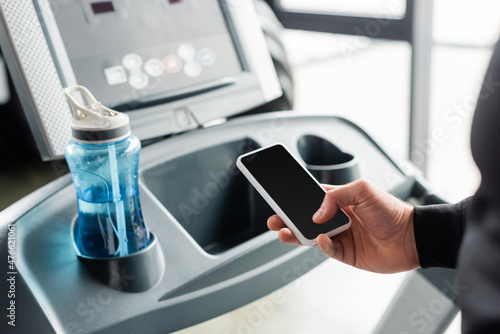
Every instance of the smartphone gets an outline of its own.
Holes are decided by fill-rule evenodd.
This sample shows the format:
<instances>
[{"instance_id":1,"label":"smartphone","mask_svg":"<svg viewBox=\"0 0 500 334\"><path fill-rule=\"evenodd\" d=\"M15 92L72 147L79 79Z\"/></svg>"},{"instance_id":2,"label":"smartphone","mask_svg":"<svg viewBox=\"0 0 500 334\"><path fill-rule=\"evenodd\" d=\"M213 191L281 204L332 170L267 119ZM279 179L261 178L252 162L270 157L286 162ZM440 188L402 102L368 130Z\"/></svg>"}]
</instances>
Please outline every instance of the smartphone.
<instances>
[{"instance_id":1,"label":"smartphone","mask_svg":"<svg viewBox=\"0 0 500 334\"><path fill-rule=\"evenodd\" d=\"M302 244L312 246L316 244L318 235L325 234L330 237L348 229L351 224L350 219L341 208L331 220L323 224L317 224L313 222L312 217L322 204L326 192L316 179L303 167L284 145L276 144L271 146L259 149L239 156L237 160L237 166L245 176L294 234Z\"/></svg>"}]
</instances>

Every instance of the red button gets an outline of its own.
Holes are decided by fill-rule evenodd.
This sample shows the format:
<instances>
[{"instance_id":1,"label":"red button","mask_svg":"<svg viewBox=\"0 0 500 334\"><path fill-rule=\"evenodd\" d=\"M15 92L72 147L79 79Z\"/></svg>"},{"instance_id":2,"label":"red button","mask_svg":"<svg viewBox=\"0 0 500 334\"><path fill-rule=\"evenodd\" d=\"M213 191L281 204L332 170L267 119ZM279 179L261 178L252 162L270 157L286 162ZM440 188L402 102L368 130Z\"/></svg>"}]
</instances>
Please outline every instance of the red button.
<instances>
[{"instance_id":1,"label":"red button","mask_svg":"<svg viewBox=\"0 0 500 334\"><path fill-rule=\"evenodd\" d=\"M166 71L170 73L175 73L181 70L183 64L181 59L175 55L171 55L164 58L163 61Z\"/></svg>"}]
</instances>

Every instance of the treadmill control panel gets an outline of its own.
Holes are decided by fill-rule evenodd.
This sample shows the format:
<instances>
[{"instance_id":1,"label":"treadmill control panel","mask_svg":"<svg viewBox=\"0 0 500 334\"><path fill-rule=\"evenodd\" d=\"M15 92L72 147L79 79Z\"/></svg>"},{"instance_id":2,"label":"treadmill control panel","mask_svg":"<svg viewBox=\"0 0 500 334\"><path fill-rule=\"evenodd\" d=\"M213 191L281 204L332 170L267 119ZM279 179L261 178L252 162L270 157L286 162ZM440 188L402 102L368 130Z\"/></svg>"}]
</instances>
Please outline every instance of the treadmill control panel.
<instances>
[{"instance_id":1,"label":"treadmill control panel","mask_svg":"<svg viewBox=\"0 0 500 334\"><path fill-rule=\"evenodd\" d=\"M72 112L62 91L63 86L85 85L103 105L128 114L133 133L142 141L159 139L165 136L189 131L251 110L279 98L283 93L263 31L262 22L252 0L24 0L20 1L0 0L0 47L18 94L24 96L21 103L43 159L61 158L71 137L70 126Z\"/></svg>"},{"instance_id":2,"label":"treadmill control panel","mask_svg":"<svg viewBox=\"0 0 500 334\"><path fill-rule=\"evenodd\" d=\"M142 102L148 102L183 94L201 85L205 89L220 84L221 79L237 76L243 71L220 1L214 0L144 0L138 1L116 0L101 1L97 0L75 0L56 7L52 6L55 20L77 83L88 87L103 104L124 110L131 109Z\"/></svg>"}]
</instances>

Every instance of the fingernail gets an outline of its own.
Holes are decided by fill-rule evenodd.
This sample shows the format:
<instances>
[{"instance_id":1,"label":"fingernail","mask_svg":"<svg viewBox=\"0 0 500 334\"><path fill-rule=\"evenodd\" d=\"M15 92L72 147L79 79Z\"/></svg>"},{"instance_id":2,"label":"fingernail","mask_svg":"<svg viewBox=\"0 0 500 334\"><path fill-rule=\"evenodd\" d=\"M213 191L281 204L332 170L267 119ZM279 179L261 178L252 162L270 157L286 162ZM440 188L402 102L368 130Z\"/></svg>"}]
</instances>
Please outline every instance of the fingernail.
<instances>
[{"instance_id":1,"label":"fingernail","mask_svg":"<svg viewBox=\"0 0 500 334\"><path fill-rule=\"evenodd\" d=\"M321 208L314 214L313 219L317 219L321 217L324 213L324 209L322 208Z\"/></svg>"}]
</instances>

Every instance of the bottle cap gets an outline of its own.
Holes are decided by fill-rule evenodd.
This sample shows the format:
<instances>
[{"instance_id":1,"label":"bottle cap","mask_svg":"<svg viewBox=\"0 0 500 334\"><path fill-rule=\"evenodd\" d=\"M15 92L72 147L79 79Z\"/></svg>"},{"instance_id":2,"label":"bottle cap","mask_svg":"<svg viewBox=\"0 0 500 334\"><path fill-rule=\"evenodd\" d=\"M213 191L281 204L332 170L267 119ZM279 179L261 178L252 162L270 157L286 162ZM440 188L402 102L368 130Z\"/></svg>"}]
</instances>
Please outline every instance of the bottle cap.
<instances>
[{"instance_id":1,"label":"bottle cap","mask_svg":"<svg viewBox=\"0 0 500 334\"><path fill-rule=\"evenodd\" d=\"M64 88L64 93L72 108L74 117L71 124L73 140L84 143L108 143L122 140L128 137L131 133L130 128L130 124L128 115L115 111L104 106L98 101L95 98L86 87L78 85ZM81 94L87 102L87 107L78 102L72 94L76 92Z\"/></svg>"}]
</instances>

